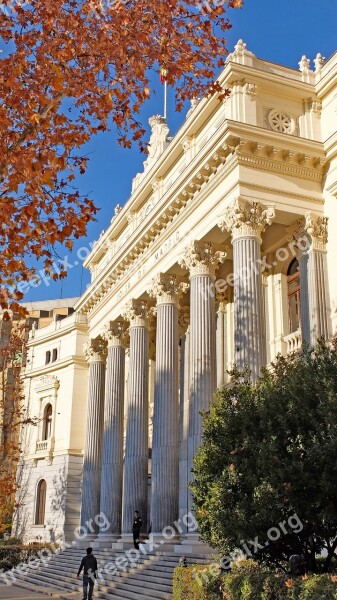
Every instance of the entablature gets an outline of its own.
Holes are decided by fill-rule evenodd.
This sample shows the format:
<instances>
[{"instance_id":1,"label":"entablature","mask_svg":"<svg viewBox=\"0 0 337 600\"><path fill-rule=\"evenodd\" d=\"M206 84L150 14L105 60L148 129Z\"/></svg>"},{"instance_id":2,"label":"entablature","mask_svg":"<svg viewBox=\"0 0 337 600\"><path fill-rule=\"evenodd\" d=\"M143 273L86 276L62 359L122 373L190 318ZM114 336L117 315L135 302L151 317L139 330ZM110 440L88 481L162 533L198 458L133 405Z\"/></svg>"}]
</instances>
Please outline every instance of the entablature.
<instances>
[{"instance_id":1,"label":"entablature","mask_svg":"<svg viewBox=\"0 0 337 600\"><path fill-rule=\"evenodd\" d=\"M289 138L275 132L226 120L190 163L189 168L184 171L160 199L154 208L133 232L82 297L76 308L87 315L109 294L112 287L127 271L134 262L161 234L166 228L209 181L224 164L240 165L303 179L308 179L314 182L321 181L324 174L325 156L322 144L293 136Z\"/></svg>"}]
</instances>

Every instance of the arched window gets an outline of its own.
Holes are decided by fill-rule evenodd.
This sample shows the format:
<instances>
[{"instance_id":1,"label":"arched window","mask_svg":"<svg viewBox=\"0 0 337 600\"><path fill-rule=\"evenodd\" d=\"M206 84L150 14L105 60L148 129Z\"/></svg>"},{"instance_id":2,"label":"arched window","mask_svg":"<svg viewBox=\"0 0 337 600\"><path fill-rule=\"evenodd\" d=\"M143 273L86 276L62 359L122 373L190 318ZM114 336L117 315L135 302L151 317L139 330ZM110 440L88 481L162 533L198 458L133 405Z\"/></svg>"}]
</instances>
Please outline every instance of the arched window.
<instances>
[{"instance_id":1,"label":"arched window","mask_svg":"<svg viewBox=\"0 0 337 600\"><path fill-rule=\"evenodd\" d=\"M44 417L43 430L43 440L47 440L51 437L52 419L52 408L51 404L48 404L45 409Z\"/></svg>"},{"instance_id":2,"label":"arched window","mask_svg":"<svg viewBox=\"0 0 337 600\"><path fill-rule=\"evenodd\" d=\"M300 278L299 265L298 261L295 257L290 264L287 273L288 308L289 328L289 332L292 333L296 331L300 328Z\"/></svg>"},{"instance_id":3,"label":"arched window","mask_svg":"<svg viewBox=\"0 0 337 600\"><path fill-rule=\"evenodd\" d=\"M50 363L51 359L51 352L49 351L46 352L45 360L45 364L46 364Z\"/></svg>"},{"instance_id":4,"label":"arched window","mask_svg":"<svg viewBox=\"0 0 337 600\"><path fill-rule=\"evenodd\" d=\"M52 351L52 362L56 361L57 359L58 353L57 348L54 348Z\"/></svg>"},{"instance_id":5,"label":"arched window","mask_svg":"<svg viewBox=\"0 0 337 600\"><path fill-rule=\"evenodd\" d=\"M47 486L45 480L41 480L38 485L37 492L36 502L35 525L43 525L45 520L46 493Z\"/></svg>"}]
</instances>

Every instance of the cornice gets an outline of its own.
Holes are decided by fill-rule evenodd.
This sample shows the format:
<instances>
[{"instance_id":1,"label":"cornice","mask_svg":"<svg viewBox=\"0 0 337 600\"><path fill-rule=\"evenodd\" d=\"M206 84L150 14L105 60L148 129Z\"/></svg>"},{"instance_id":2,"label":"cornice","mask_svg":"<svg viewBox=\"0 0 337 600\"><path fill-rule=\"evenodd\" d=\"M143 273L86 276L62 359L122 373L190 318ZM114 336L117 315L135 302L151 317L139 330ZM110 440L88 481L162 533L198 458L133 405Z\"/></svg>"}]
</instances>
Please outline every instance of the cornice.
<instances>
[{"instance_id":1,"label":"cornice","mask_svg":"<svg viewBox=\"0 0 337 600\"><path fill-rule=\"evenodd\" d=\"M33 369L29 371L25 370L25 379L31 378L32 379L42 376L50 374L65 368L71 365L82 366L87 369L87 362L85 357L81 357L73 355L63 360L56 361L55 363L49 363L40 367Z\"/></svg>"},{"instance_id":2,"label":"cornice","mask_svg":"<svg viewBox=\"0 0 337 600\"><path fill-rule=\"evenodd\" d=\"M76 331L82 333L87 334L88 330L88 323L74 322L63 328L54 329L51 331L43 331L49 329L50 325L45 328L39 329L38 331L43 333L43 335L30 338L27 343L27 347L29 348L42 345L40 343L45 343L54 339L59 339L73 331Z\"/></svg>"},{"instance_id":3,"label":"cornice","mask_svg":"<svg viewBox=\"0 0 337 600\"><path fill-rule=\"evenodd\" d=\"M324 173L325 157L322 144L293 136L281 134L253 126L244 126L232 121L227 120L203 149L201 156L197 155L190 165L190 172L181 174L176 181L164 195L155 207L156 212L149 214L97 277L77 304L77 309L88 315L101 300L108 295L111 289L137 259L196 196L216 174L219 168L233 160L240 165L256 169L317 182L321 181Z\"/></svg>"},{"instance_id":4,"label":"cornice","mask_svg":"<svg viewBox=\"0 0 337 600\"><path fill-rule=\"evenodd\" d=\"M186 138L194 135L208 119L210 115L219 105L219 94L201 99L191 113L190 117L186 119L173 139L156 162L143 176L135 192L131 196L122 209L116 214L113 222L104 233L93 248L91 252L84 262L85 268L105 251L101 248L112 238L116 236L127 224L127 215L149 196L152 192L152 183L155 178L164 176L170 167L177 159L181 155L184 142ZM254 57L254 66L244 65L229 59L217 80L224 89L229 89L234 81L238 78L256 83L265 83L284 86L286 79L288 88L300 98L313 95L316 87L311 83L303 82L300 71Z\"/></svg>"}]
</instances>

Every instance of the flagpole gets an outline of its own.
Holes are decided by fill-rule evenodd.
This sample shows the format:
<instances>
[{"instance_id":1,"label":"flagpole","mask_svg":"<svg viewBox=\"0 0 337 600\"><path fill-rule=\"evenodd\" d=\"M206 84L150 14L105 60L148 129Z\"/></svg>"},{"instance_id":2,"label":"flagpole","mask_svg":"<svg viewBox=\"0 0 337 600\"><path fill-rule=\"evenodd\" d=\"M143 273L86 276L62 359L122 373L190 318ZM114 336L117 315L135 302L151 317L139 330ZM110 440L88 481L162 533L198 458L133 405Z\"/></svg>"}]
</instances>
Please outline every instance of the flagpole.
<instances>
[{"instance_id":1,"label":"flagpole","mask_svg":"<svg viewBox=\"0 0 337 600\"><path fill-rule=\"evenodd\" d=\"M167 117L167 82L165 79L164 84L164 118L166 121Z\"/></svg>"}]
</instances>

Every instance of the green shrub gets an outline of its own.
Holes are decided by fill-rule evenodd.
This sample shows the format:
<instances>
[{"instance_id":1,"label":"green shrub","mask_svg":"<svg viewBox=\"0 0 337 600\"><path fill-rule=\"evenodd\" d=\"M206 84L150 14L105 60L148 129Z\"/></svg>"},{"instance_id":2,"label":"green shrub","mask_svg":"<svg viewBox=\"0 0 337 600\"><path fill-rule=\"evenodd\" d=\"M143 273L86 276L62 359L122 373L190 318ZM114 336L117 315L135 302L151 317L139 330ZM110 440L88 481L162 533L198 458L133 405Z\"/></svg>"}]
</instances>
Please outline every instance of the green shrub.
<instances>
[{"instance_id":1,"label":"green shrub","mask_svg":"<svg viewBox=\"0 0 337 600\"><path fill-rule=\"evenodd\" d=\"M22 539L14 537L9 537L11 538L4 539L4 538L0 540L0 546L11 546L15 545L17 546L22 545Z\"/></svg>"},{"instance_id":2,"label":"green shrub","mask_svg":"<svg viewBox=\"0 0 337 600\"><path fill-rule=\"evenodd\" d=\"M173 591L173 600L337 600L337 577L328 574L311 576L306 579L299 578L289 579L287 575L260 570L251 562L246 568L235 567L231 573L216 575L214 568L211 573L206 566L194 565L186 568L182 567L177 567L174 574Z\"/></svg>"},{"instance_id":3,"label":"green shrub","mask_svg":"<svg viewBox=\"0 0 337 600\"><path fill-rule=\"evenodd\" d=\"M25 563L32 557L36 557L42 549L52 550L55 548L48 544L38 544L29 546L19 545L4 545L0 544L0 571L7 571L15 567L21 563Z\"/></svg>"}]
</instances>

